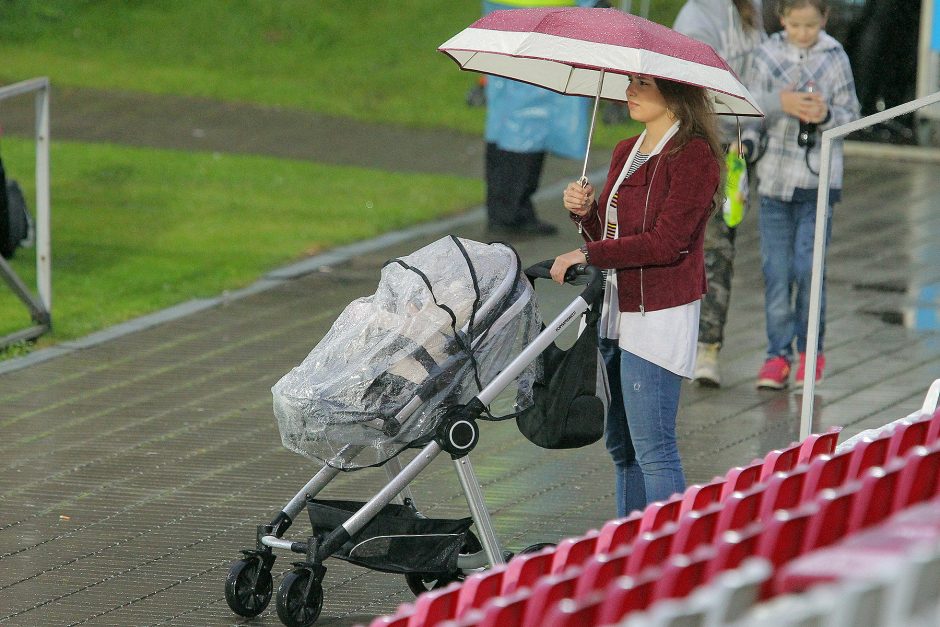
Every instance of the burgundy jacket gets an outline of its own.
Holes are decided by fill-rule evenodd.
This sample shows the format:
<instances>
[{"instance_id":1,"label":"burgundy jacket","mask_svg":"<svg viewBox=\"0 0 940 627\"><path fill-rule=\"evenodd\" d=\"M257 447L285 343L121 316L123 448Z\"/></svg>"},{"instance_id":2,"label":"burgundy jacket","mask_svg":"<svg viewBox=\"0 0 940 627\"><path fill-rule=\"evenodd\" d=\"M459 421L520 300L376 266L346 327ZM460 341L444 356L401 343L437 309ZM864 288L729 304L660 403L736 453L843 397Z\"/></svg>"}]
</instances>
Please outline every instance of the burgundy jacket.
<instances>
[{"instance_id":1,"label":"burgundy jacket","mask_svg":"<svg viewBox=\"0 0 940 627\"><path fill-rule=\"evenodd\" d=\"M590 213L580 220L585 234L590 263L602 269L617 269L619 308L622 312L651 311L674 307L698 300L707 290L703 253L704 232L720 177L720 168L705 139L694 138L677 154L670 154L674 140L670 140L658 155L653 156L620 185L618 199L619 238L602 240L604 216L595 202ZM606 208L614 184L638 137L621 141L614 150L606 184L599 198L599 206Z\"/></svg>"}]
</instances>

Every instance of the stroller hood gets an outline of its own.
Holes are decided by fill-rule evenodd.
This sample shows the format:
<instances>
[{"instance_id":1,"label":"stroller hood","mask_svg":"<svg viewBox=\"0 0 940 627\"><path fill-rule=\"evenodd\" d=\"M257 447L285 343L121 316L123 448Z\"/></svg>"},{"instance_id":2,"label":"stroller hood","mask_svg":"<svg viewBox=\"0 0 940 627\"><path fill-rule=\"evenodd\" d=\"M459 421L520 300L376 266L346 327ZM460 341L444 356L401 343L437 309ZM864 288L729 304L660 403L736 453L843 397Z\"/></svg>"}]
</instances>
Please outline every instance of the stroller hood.
<instances>
[{"instance_id":1,"label":"stroller hood","mask_svg":"<svg viewBox=\"0 0 940 627\"><path fill-rule=\"evenodd\" d=\"M517 253L505 244L485 244L448 236L409 255L385 263L375 294L351 302L311 353L272 388L274 409L285 448L345 471L381 464L407 447L423 444L433 433L443 409L471 400L538 332L540 327L532 286L522 274ZM531 404L531 390L537 367L533 364L516 381L517 404L524 408Z\"/></svg>"}]
</instances>

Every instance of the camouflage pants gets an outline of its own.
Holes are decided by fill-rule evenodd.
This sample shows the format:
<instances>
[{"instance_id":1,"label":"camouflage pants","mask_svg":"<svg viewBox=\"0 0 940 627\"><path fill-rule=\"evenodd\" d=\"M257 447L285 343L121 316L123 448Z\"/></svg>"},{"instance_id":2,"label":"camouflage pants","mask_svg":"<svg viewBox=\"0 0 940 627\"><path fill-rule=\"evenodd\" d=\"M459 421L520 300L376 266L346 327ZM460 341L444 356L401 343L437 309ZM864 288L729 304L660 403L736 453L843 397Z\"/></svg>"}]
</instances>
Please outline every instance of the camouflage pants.
<instances>
[{"instance_id":1,"label":"camouflage pants","mask_svg":"<svg viewBox=\"0 0 940 627\"><path fill-rule=\"evenodd\" d=\"M702 299L698 341L704 343L722 343L724 327L727 319L733 273L733 263L735 252L735 239L736 229L730 227L725 223L721 210L717 210L709 220L706 226L704 245L705 267L708 285L708 292Z\"/></svg>"}]
</instances>

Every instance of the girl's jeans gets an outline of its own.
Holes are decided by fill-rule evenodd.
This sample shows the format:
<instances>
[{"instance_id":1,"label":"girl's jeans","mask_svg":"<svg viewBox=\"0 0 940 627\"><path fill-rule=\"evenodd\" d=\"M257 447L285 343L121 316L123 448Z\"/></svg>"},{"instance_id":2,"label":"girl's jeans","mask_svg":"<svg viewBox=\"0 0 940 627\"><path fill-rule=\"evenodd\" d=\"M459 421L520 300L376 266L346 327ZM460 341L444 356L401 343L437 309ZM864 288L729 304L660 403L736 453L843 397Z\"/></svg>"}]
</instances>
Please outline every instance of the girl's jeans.
<instances>
[{"instance_id":1,"label":"girl's jeans","mask_svg":"<svg viewBox=\"0 0 940 627\"><path fill-rule=\"evenodd\" d=\"M675 493L684 492L685 484L676 438L676 421L682 377L619 348L616 341L600 338L600 349L606 365L611 393L611 402L606 425L606 446L615 463L616 483L617 515L623 517L635 510L643 510L649 502L665 500Z\"/></svg>"},{"instance_id":2,"label":"girl's jeans","mask_svg":"<svg viewBox=\"0 0 940 627\"><path fill-rule=\"evenodd\" d=\"M792 202L761 196L759 218L760 245L765 286L765 312L768 343L768 358L782 356L792 362L794 337L797 351L802 353L806 351L813 250L816 221L816 205L814 201ZM822 353L825 328L825 308L826 300L825 281L823 277L819 330L818 351ZM826 246L831 239L831 205L827 213Z\"/></svg>"}]
</instances>

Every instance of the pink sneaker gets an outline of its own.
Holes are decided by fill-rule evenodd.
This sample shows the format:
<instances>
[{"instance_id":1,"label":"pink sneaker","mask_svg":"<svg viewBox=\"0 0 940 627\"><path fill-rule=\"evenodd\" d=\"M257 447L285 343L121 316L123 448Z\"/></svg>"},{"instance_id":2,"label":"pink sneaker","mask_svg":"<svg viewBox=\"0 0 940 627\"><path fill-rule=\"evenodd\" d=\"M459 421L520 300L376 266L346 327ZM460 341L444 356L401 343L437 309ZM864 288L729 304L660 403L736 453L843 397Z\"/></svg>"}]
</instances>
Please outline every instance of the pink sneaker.
<instances>
[{"instance_id":1,"label":"pink sneaker","mask_svg":"<svg viewBox=\"0 0 940 627\"><path fill-rule=\"evenodd\" d=\"M788 385L788 380L791 368L788 360L782 356L776 356L765 361L758 374L757 389L769 389L780 390L785 389Z\"/></svg>"},{"instance_id":2,"label":"pink sneaker","mask_svg":"<svg viewBox=\"0 0 940 627\"><path fill-rule=\"evenodd\" d=\"M806 353L799 353L799 364L796 375L795 388L802 388L804 384L806 365ZM822 380L825 363L825 359L824 354L818 352L815 373L815 380L817 383Z\"/></svg>"}]
</instances>

